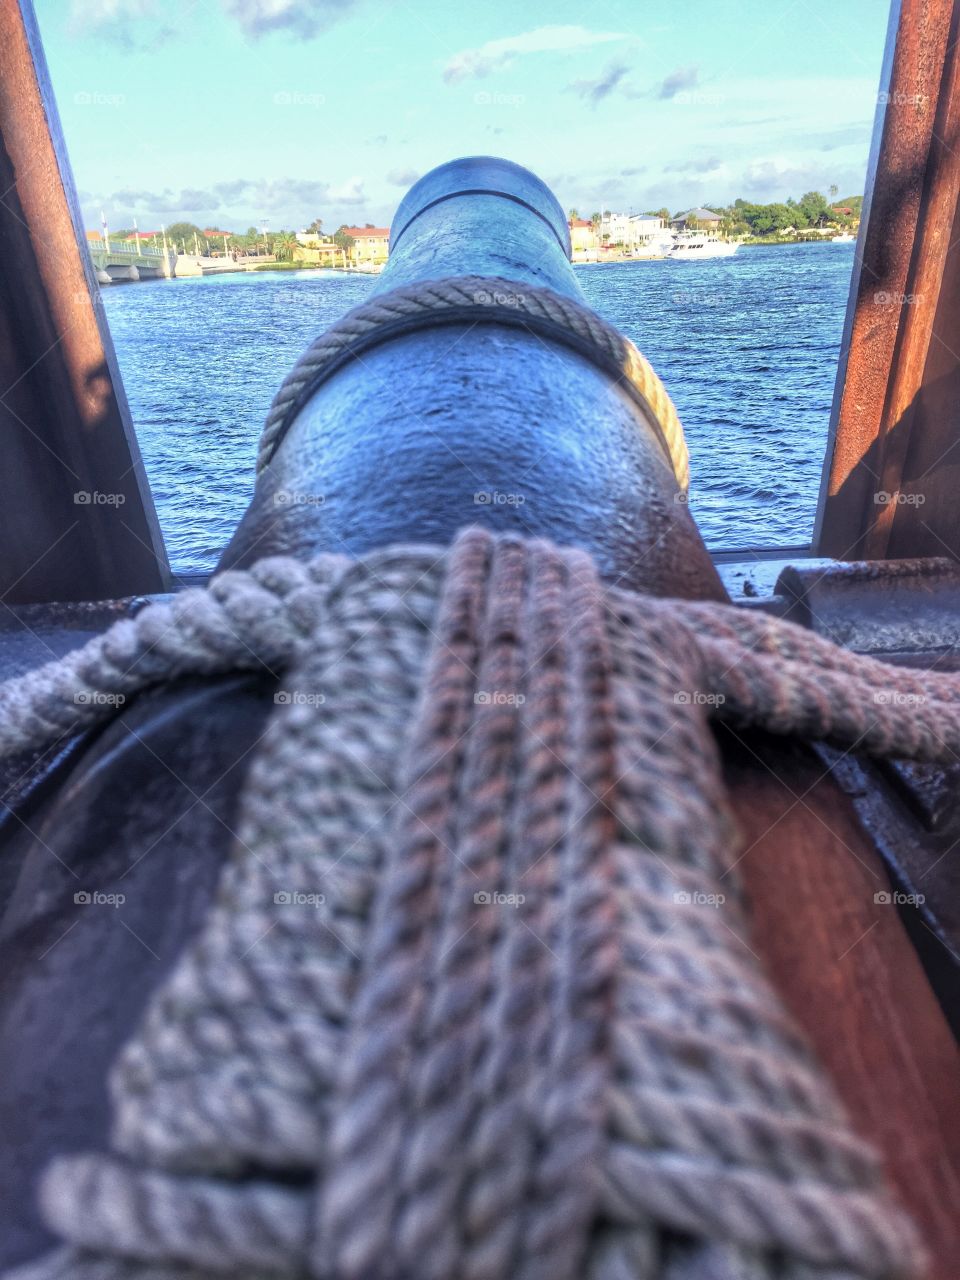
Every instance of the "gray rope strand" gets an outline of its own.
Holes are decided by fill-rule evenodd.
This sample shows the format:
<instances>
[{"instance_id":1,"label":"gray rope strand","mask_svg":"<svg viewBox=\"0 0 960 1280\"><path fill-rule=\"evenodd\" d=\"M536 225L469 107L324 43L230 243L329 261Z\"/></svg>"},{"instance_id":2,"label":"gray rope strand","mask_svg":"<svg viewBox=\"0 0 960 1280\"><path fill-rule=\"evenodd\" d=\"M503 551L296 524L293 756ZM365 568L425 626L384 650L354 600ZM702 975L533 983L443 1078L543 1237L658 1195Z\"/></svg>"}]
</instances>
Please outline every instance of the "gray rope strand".
<instances>
[{"instance_id":1,"label":"gray rope strand","mask_svg":"<svg viewBox=\"0 0 960 1280\"><path fill-rule=\"evenodd\" d=\"M247 572L228 571L214 578L207 589L188 589L170 601L148 605L132 619L124 619L82 647L35 670L28 677L0 684L0 757L44 746L112 717L127 698L146 687L184 675L210 675L241 669L271 669L283 666L311 634L326 590L350 564L342 557L322 556L306 564L287 558L265 558Z\"/></svg>"}]
</instances>

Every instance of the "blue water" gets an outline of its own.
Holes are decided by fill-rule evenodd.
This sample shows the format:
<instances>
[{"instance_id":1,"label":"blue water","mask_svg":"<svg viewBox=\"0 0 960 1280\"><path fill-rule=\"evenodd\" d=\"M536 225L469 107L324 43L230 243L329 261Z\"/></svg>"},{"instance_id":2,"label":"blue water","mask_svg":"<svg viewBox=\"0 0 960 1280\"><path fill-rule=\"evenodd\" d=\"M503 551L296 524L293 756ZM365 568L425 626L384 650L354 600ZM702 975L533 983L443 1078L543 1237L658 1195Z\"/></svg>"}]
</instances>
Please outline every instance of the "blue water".
<instances>
[{"instance_id":1,"label":"blue water","mask_svg":"<svg viewBox=\"0 0 960 1280\"><path fill-rule=\"evenodd\" d=\"M590 303L636 342L653 363L676 402L691 453L691 508L711 548L805 544L811 536L854 246L743 247L733 259L693 264L654 262L575 268ZM104 291L104 304L172 565L177 572L207 571L213 566L251 497L258 431L277 386L311 338L368 295L371 279L302 272L265 272L117 287Z\"/></svg>"}]
</instances>

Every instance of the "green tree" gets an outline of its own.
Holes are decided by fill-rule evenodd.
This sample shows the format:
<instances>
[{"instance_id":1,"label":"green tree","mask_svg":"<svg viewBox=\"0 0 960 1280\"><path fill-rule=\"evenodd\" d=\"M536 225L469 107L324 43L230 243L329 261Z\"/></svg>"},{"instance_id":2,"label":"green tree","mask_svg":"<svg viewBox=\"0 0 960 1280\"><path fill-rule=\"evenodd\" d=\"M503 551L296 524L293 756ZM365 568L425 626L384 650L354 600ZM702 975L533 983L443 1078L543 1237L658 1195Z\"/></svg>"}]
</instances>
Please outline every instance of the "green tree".
<instances>
[{"instance_id":1,"label":"green tree","mask_svg":"<svg viewBox=\"0 0 960 1280\"><path fill-rule=\"evenodd\" d=\"M756 236L770 236L796 225L796 209L792 209L784 203L773 203L765 205L744 205L740 213Z\"/></svg>"},{"instance_id":2,"label":"green tree","mask_svg":"<svg viewBox=\"0 0 960 1280\"><path fill-rule=\"evenodd\" d=\"M579 212L575 207L568 210L568 220L571 222L579 220L580 216Z\"/></svg>"},{"instance_id":3,"label":"green tree","mask_svg":"<svg viewBox=\"0 0 960 1280\"><path fill-rule=\"evenodd\" d=\"M826 199L819 191L811 191L804 194L799 201L799 206L807 220L806 225L814 227L822 226L829 216L829 207Z\"/></svg>"},{"instance_id":4,"label":"green tree","mask_svg":"<svg viewBox=\"0 0 960 1280\"><path fill-rule=\"evenodd\" d=\"M278 261L289 262L294 261L294 253L298 243L296 236L293 232L281 231L272 236L271 250Z\"/></svg>"},{"instance_id":5,"label":"green tree","mask_svg":"<svg viewBox=\"0 0 960 1280\"><path fill-rule=\"evenodd\" d=\"M203 232L197 225L186 221L179 221L167 227L166 232L168 242L178 245L183 244L185 253L191 254L195 252L195 237L200 249L201 254L207 254L209 246Z\"/></svg>"}]
</instances>

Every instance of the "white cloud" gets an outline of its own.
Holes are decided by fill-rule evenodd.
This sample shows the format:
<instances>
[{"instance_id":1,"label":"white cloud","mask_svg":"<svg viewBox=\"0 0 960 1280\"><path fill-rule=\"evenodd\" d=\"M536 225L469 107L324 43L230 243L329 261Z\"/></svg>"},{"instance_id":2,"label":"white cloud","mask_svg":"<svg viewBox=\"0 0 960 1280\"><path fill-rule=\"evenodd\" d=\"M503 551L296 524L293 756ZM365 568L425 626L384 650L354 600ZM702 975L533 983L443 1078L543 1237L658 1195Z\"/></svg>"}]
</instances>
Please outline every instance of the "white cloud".
<instances>
[{"instance_id":1,"label":"white cloud","mask_svg":"<svg viewBox=\"0 0 960 1280\"><path fill-rule=\"evenodd\" d=\"M224 9L228 16L235 18L246 33L253 36L260 36L276 30L287 30L302 37L309 38L330 27L355 7L355 0L223 0Z\"/></svg>"},{"instance_id":2,"label":"white cloud","mask_svg":"<svg viewBox=\"0 0 960 1280\"><path fill-rule=\"evenodd\" d=\"M595 106L613 93L630 72L629 64L612 60L604 69L600 76L595 79L578 79L567 87L589 101Z\"/></svg>"},{"instance_id":3,"label":"white cloud","mask_svg":"<svg viewBox=\"0 0 960 1280\"><path fill-rule=\"evenodd\" d=\"M364 205L367 199L364 189L364 180L359 177L352 177L336 187L330 189L329 198L332 202L342 205Z\"/></svg>"},{"instance_id":4,"label":"white cloud","mask_svg":"<svg viewBox=\"0 0 960 1280\"><path fill-rule=\"evenodd\" d=\"M664 100L669 100L675 97L681 91L695 88L699 82L699 69L694 66L683 68L678 68L666 77L657 88L656 96Z\"/></svg>"},{"instance_id":5,"label":"white cloud","mask_svg":"<svg viewBox=\"0 0 960 1280\"><path fill-rule=\"evenodd\" d=\"M83 25L97 27L112 23L151 16L155 9L155 0L71 0L69 12L69 22L75 26Z\"/></svg>"},{"instance_id":6,"label":"white cloud","mask_svg":"<svg viewBox=\"0 0 960 1280\"><path fill-rule=\"evenodd\" d=\"M225 16L236 21L246 34L257 37L276 31L286 30L304 38L312 37L325 30L353 10L359 0L221 0ZM143 43L143 33L133 29L131 24L144 20L159 20L170 8L157 0L71 0L69 15L70 30L78 32L85 28L99 30L110 39L130 47L140 47ZM165 39L176 33L172 26L163 26L162 32Z\"/></svg>"},{"instance_id":7,"label":"white cloud","mask_svg":"<svg viewBox=\"0 0 960 1280\"><path fill-rule=\"evenodd\" d=\"M444 68L443 79L451 84L473 77L482 77L507 66L520 56L538 53L569 53L583 50L594 45L619 41L625 38L624 33L594 32L578 25L547 25L516 36L489 41L477 48L464 50L453 56Z\"/></svg>"},{"instance_id":8,"label":"white cloud","mask_svg":"<svg viewBox=\"0 0 960 1280\"><path fill-rule=\"evenodd\" d=\"M404 188L408 188L419 179L420 174L417 170L410 168L394 168L389 171L386 176L386 181L392 185Z\"/></svg>"}]
</instances>

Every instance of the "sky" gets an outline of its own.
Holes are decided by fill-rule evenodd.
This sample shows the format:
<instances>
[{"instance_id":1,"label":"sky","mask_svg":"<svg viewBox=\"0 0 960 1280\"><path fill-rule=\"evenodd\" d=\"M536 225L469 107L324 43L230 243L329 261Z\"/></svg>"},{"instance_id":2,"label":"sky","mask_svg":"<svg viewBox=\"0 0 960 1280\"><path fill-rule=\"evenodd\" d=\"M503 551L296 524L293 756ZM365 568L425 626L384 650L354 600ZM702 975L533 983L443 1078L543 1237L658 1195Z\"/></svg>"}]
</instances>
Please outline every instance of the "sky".
<instances>
[{"instance_id":1,"label":"sky","mask_svg":"<svg viewBox=\"0 0 960 1280\"><path fill-rule=\"evenodd\" d=\"M183 219L240 232L253 225L297 230L319 216L329 232L343 223L387 225L406 188L429 168L460 155L498 154L528 166L550 185L566 209L636 212L747 199L764 202L837 186L840 196L862 193L888 16L884 0L690 0L652 5L632 0L472 0L34 0L53 84L87 227L99 227L101 207L111 227L151 229Z\"/></svg>"}]
</instances>

